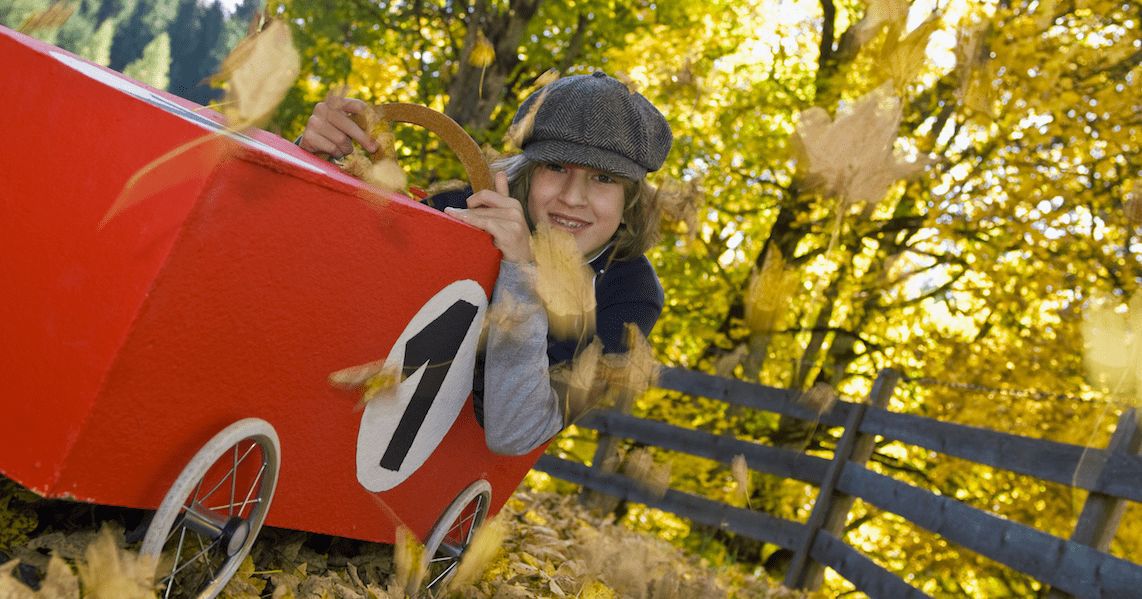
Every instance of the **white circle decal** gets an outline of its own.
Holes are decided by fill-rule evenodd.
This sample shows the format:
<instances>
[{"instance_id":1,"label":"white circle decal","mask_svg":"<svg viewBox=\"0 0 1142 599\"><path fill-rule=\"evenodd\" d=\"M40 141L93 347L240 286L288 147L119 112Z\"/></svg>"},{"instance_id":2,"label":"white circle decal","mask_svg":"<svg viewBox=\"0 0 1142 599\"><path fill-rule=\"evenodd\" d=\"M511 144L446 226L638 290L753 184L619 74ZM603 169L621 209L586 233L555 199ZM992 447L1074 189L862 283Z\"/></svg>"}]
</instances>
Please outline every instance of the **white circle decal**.
<instances>
[{"instance_id":1,"label":"white circle decal","mask_svg":"<svg viewBox=\"0 0 1142 599\"><path fill-rule=\"evenodd\" d=\"M358 482L372 493L391 489L405 480L425 462L449 430L471 392L478 340L487 306L487 299L482 288L472 279L452 282L430 299L411 320L395 343L383 367L401 371L401 381L367 404L362 416L357 443L356 465Z\"/></svg>"}]
</instances>

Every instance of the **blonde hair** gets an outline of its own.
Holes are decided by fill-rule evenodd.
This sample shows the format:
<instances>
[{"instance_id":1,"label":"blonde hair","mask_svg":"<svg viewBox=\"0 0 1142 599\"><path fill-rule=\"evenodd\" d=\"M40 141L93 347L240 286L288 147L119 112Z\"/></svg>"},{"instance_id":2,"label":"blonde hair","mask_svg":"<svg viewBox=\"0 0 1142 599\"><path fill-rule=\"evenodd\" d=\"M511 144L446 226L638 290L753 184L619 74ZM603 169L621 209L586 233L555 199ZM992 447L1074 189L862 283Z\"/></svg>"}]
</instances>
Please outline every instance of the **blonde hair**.
<instances>
[{"instance_id":1,"label":"blonde hair","mask_svg":"<svg viewBox=\"0 0 1142 599\"><path fill-rule=\"evenodd\" d=\"M656 189L644 177L634 181L615 175L617 179L623 181L624 193L624 206L622 220L612 240L613 250L609 260L616 261L630 260L644 254L658 241L661 208ZM528 211L528 201L532 172L543 163L533 161L521 153L495 161L492 166L493 170L501 170L508 174L510 195L522 203L529 227L534 230L535 226Z\"/></svg>"}]
</instances>

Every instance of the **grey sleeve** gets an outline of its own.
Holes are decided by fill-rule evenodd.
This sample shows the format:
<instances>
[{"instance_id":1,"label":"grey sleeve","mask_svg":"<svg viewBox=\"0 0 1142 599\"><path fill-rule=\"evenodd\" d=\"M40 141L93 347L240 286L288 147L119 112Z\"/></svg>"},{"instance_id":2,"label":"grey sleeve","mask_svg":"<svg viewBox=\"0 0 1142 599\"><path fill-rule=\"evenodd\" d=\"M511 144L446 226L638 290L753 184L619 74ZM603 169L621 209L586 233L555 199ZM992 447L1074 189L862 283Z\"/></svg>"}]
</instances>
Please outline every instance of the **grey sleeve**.
<instances>
[{"instance_id":1,"label":"grey sleeve","mask_svg":"<svg viewBox=\"0 0 1142 599\"><path fill-rule=\"evenodd\" d=\"M509 327L499 326L494 318L490 319L486 339L484 381L484 419L486 444L495 454L520 455L530 452L563 429L563 411L559 400L551 385L547 352L547 317L534 288L534 266L502 261L489 312L507 304L514 312Z\"/></svg>"}]
</instances>

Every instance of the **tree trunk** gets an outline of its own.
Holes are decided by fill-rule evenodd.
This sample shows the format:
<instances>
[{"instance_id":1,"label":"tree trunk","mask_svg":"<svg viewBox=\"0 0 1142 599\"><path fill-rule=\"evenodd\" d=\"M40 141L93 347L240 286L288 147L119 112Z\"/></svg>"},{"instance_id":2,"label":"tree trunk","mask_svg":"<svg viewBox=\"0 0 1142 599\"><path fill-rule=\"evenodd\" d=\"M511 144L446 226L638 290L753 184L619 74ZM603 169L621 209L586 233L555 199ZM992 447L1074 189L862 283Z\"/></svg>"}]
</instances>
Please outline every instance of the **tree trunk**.
<instances>
[{"instance_id":1,"label":"tree trunk","mask_svg":"<svg viewBox=\"0 0 1142 599\"><path fill-rule=\"evenodd\" d=\"M488 0L479 0L465 19L467 29L458 72L451 82L448 89L449 100L444 112L471 133L488 129L493 109L507 98L506 80L519 63L518 50L521 39L530 21L535 15L542 0L512 0L507 11L500 12L491 7ZM471 65L469 58L482 31L495 49L495 60L485 69Z\"/></svg>"}]
</instances>

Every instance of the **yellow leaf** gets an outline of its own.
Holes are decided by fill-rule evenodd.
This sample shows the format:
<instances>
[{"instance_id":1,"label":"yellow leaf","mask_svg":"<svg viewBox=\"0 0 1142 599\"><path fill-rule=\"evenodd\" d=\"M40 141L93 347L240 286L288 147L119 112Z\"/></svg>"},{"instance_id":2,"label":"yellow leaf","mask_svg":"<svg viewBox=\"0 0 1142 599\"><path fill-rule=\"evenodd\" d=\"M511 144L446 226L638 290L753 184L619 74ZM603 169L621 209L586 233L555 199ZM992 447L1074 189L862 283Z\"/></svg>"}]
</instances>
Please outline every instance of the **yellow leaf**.
<instances>
[{"instance_id":1,"label":"yellow leaf","mask_svg":"<svg viewBox=\"0 0 1142 599\"><path fill-rule=\"evenodd\" d=\"M544 101L548 91L545 87L536 99L531 105L527 113L519 121L512 124L509 128L507 135L509 143L515 147L521 149L531 135L534 125L536 114Z\"/></svg>"},{"instance_id":2,"label":"yellow leaf","mask_svg":"<svg viewBox=\"0 0 1142 599\"><path fill-rule=\"evenodd\" d=\"M903 23L889 27L886 40L881 49L879 63L882 71L886 74L885 78L893 81L898 92L902 92L921 70L927 58L926 51L930 35L941 27L941 20L932 16L906 35L900 38Z\"/></svg>"},{"instance_id":3,"label":"yellow leaf","mask_svg":"<svg viewBox=\"0 0 1142 599\"><path fill-rule=\"evenodd\" d=\"M543 87L553 82L559 78L560 74L558 69L551 68L547 70L536 79L534 86L537 88Z\"/></svg>"},{"instance_id":4,"label":"yellow leaf","mask_svg":"<svg viewBox=\"0 0 1142 599\"><path fill-rule=\"evenodd\" d=\"M750 472L744 455L734 455L731 465L731 471L736 482L735 495L743 505L749 505L750 487Z\"/></svg>"},{"instance_id":5,"label":"yellow leaf","mask_svg":"<svg viewBox=\"0 0 1142 599\"><path fill-rule=\"evenodd\" d=\"M385 367L385 358L372 362L347 368L331 373L328 378L331 385L346 390L355 390L363 387L362 398L357 407L361 407L367 403L383 396L385 392L393 389L400 383L402 374L400 366L394 365Z\"/></svg>"},{"instance_id":6,"label":"yellow leaf","mask_svg":"<svg viewBox=\"0 0 1142 599\"><path fill-rule=\"evenodd\" d=\"M495 49L488 39L482 31L477 31L477 38L468 59L469 64L478 68L485 68L493 64L495 57Z\"/></svg>"},{"instance_id":7,"label":"yellow leaf","mask_svg":"<svg viewBox=\"0 0 1142 599\"><path fill-rule=\"evenodd\" d=\"M149 599L155 596L155 585L154 576L156 565L155 560L126 550L120 549L116 542L116 536L110 528L104 527L95 541L90 544L84 552L84 561L77 565L78 573L84 589L85 596L94 599Z\"/></svg>"},{"instance_id":8,"label":"yellow leaf","mask_svg":"<svg viewBox=\"0 0 1142 599\"><path fill-rule=\"evenodd\" d=\"M401 526L397 528L394 550L394 560L396 567L396 571L393 583L398 591L404 591L409 596L415 596L427 569L427 560L424 554L424 547L406 527Z\"/></svg>"},{"instance_id":9,"label":"yellow leaf","mask_svg":"<svg viewBox=\"0 0 1142 599\"><path fill-rule=\"evenodd\" d=\"M615 599L619 596L615 591L599 580L593 580L584 586L579 595L580 599Z\"/></svg>"},{"instance_id":10,"label":"yellow leaf","mask_svg":"<svg viewBox=\"0 0 1142 599\"><path fill-rule=\"evenodd\" d=\"M463 589L479 578L498 553L508 533L508 528L499 518L484 523L476 532L470 544L465 550L455 573L448 583L449 589Z\"/></svg>"},{"instance_id":11,"label":"yellow leaf","mask_svg":"<svg viewBox=\"0 0 1142 599\"><path fill-rule=\"evenodd\" d=\"M362 178L365 182L385 190L403 193L407 186L407 176L395 159L385 158L374 163L367 168Z\"/></svg>"},{"instance_id":12,"label":"yellow leaf","mask_svg":"<svg viewBox=\"0 0 1142 599\"><path fill-rule=\"evenodd\" d=\"M643 448L636 448L627 455L622 468L624 474L639 484L644 490L657 499L661 499L669 488L671 467L669 463L657 464L649 451Z\"/></svg>"},{"instance_id":13,"label":"yellow leaf","mask_svg":"<svg viewBox=\"0 0 1142 599\"><path fill-rule=\"evenodd\" d=\"M1142 406L1142 333L1142 292L1135 295L1129 303L1128 310L1123 311L1120 304L1110 298L1098 298L1091 300L1091 306L1084 311L1082 328L1085 350L1085 358L1088 374L1093 383L1108 389L1112 395L1132 397L1137 405Z\"/></svg>"},{"instance_id":14,"label":"yellow leaf","mask_svg":"<svg viewBox=\"0 0 1142 599\"><path fill-rule=\"evenodd\" d=\"M272 114L296 80L300 70L300 57L293 44L289 27L283 21L272 21L262 31L242 40L222 63L219 73L213 80L226 80L226 95L223 105L223 112L232 126L239 129L263 124Z\"/></svg>"},{"instance_id":15,"label":"yellow leaf","mask_svg":"<svg viewBox=\"0 0 1142 599\"><path fill-rule=\"evenodd\" d=\"M556 387L561 390L564 406L564 423L573 423L594 405L596 397L594 390L595 384L599 379L600 364L602 355L602 343L596 336L587 347L578 353L569 366L561 365L552 369L551 378Z\"/></svg>"},{"instance_id":16,"label":"yellow leaf","mask_svg":"<svg viewBox=\"0 0 1142 599\"><path fill-rule=\"evenodd\" d=\"M747 326L754 335L767 335L773 333L790 307L790 301L800 282L797 272L792 269L786 269L784 259L780 250L776 245L772 245L769 249L761 270L752 276L745 295L745 321Z\"/></svg>"},{"instance_id":17,"label":"yellow leaf","mask_svg":"<svg viewBox=\"0 0 1142 599\"><path fill-rule=\"evenodd\" d=\"M810 408L820 415L830 410L837 400L837 396L835 390L829 385L822 382L817 382L812 388L805 392L799 397L798 402Z\"/></svg>"},{"instance_id":18,"label":"yellow leaf","mask_svg":"<svg viewBox=\"0 0 1142 599\"><path fill-rule=\"evenodd\" d=\"M841 198L840 216L848 206L863 202L877 203L881 200L892 183L918 172L924 165L920 162L910 162L899 156L894 148L902 113L900 101L885 85L857 100L846 112L839 112L834 121L823 108L813 107L801 113L795 137L799 153L799 169L803 172L807 186L823 188L825 192Z\"/></svg>"},{"instance_id":19,"label":"yellow leaf","mask_svg":"<svg viewBox=\"0 0 1142 599\"><path fill-rule=\"evenodd\" d=\"M557 338L579 340L584 340L594 333L595 301L592 272L585 262L573 236L567 232L540 225L530 242L536 265L536 290L548 314L550 332Z\"/></svg>"},{"instance_id":20,"label":"yellow leaf","mask_svg":"<svg viewBox=\"0 0 1142 599\"><path fill-rule=\"evenodd\" d=\"M37 30L59 28L69 19L76 9L77 5L70 5L65 2L61 1L54 3L44 10L34 13L25 19L24 22L16 29L21 33L30 33Z\"/></svg>"}]
</instances>

